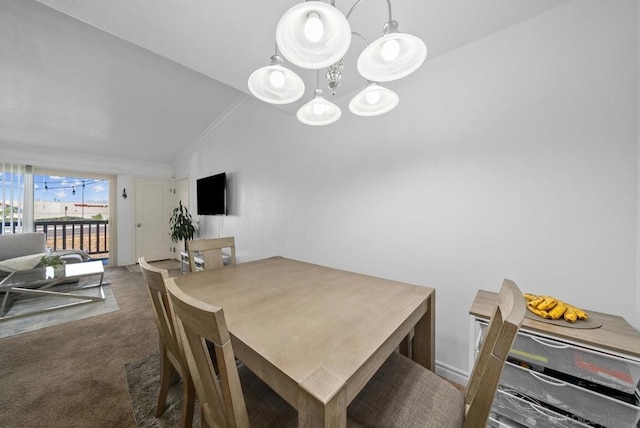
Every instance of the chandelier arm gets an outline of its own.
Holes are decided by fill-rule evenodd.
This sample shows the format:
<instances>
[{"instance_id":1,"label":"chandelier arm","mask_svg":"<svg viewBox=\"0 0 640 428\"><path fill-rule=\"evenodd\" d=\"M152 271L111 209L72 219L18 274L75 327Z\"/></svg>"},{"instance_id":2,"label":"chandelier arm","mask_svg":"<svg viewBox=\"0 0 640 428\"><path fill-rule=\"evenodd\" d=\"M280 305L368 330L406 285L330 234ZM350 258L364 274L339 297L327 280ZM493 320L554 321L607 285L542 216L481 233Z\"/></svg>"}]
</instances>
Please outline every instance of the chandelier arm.
<instances>
[{"instance_id":1,"label":"chandelier arm","mask_svg":"<svg viewBox=\"0 0 640 428\"><path fill-rule=\"evenodd\" d=\"M362 0L357 0L356 2L351 8L347 14L346 17L348 19L356 7L360 4ZM386 0L388 7L388 21L392 21L392 13L391 4L390 0Z\"/></svg>"},{"instance_id":2,"label":"chandelier arm","mask_svg":"<svg viewBox=\"0 0 640 428\"><path fill-rule=\"evenodd\" d=\"M351 33L352 35L357 37L358 38L364 43L365 47L368 46L368 43L364 37L360 34L352 31Z\"/></svg>"}]
</instances>

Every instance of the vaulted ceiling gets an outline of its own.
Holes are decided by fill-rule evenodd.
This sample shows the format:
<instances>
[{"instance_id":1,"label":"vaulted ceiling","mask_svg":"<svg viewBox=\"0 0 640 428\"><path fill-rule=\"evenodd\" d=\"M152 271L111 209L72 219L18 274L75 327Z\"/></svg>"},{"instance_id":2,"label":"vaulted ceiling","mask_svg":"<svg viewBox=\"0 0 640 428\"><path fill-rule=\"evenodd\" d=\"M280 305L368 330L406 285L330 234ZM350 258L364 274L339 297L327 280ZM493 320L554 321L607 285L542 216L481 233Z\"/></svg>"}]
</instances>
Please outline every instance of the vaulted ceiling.
<instances>
[{"instance_id":1,"label":"vaulted ceiling","mask_svg":"<svg viewBox=\"0 0 640 428\"><path fill-rule=\"evenodd\" d=\"M275 47L274 32L281 13L298 2L291 0L254 1L168 0L0 0L0 145L40 149L58 149L86 154L115 156L169 164L234 105L248 95L247 78L256 69L268 64ZM400 30L421 37L428 46L427 68L429 60L562 4L566 0L424 0L392 1L393 18L399 22ZM350 17L351 28L370 42L381 35L382 26L387 19L387 2L380 0L361 1ZM364 44L355 37L346 58L343 82L335 98L346 98L367 83L355 72L355 61ZM316 82L316 73L290 66L304 79L307 89L302 100L280 108L292 114L310 98ZM355 1L336 0L336 6L346 14Z\"/></svg>"}]
</instances>

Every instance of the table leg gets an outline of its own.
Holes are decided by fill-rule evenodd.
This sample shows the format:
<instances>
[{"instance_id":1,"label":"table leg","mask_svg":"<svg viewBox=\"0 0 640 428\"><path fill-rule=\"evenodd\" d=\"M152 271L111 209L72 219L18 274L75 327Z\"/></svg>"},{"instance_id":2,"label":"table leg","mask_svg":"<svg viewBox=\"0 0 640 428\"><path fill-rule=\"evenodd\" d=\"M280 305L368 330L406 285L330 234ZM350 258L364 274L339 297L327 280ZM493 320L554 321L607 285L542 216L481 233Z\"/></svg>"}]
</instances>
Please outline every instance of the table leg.
<instances>
[{"instance_id":1,"label":"table leg","mask_svg":"<svg viewBox=\"0 0 640 428\"><path fill-rule=\"evenodd\" d=\"M8 289L4 290L5 294L3 299L1 308L0 309L0 317L4 317L7 311L7 304L10 292L10 288L6 288Z\"/></svg>"},{"instance_id":2,"label":"table leg","mask_svg":"<svg viewBox=\"0 0 640 428\"><path fill-rule=\"evenodd\" d=\"M10 291L10 287L2 287L5 293L2 304L0 308L0 317L4 317L4 316L8 310L7 305L7 304L9 297ZM0 285L4 284L7 281L14 275L14 272L11 272L11 273L0 281Z\"/></svg>"},{"instance_id":3,"label":"table leg","mask_svg":"<svg viewBox=\"0 0 640 428\"><path fill-rule=\"evenodd\" d=\"M346 428L347 422L347 408L346 385L340 382L338 378L329 371L323 368L321 368L308 377L299 385L298 410L298 427L311 428Z\"/></svg>"},{"instance_id":4,"label":"table leg","mask_svg":"<svg viewBox=\"0 0 640 428\"><path fill-rule=\"evenodd\" d=\"M435 290L433 290L427 304L427 311L414 327L414 336L411 342L412 348L412 356L413 360L430 370L435 372Z\"/></svg>"},{"instance_id":5,"label":"table leg","mask_svg":"<svg viewBox=\"0 0 640 428\"><path fill-rule=\"evenodd\" d=\"M399 350L400 354L412 359L411 351L411 347L412 339L414 334L412 328L412 330L402 341L399 346Z\"/></svg>"}]
</instances>

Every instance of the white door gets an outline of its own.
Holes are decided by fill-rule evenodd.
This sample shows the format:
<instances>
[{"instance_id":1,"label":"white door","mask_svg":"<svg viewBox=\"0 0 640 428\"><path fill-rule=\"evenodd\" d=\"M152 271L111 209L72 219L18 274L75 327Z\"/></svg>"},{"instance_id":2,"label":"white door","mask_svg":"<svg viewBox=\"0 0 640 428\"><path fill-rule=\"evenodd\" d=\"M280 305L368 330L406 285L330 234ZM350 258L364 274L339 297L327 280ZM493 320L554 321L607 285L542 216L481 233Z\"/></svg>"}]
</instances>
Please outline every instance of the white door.
<instances>
[{"instance_id":1,"label":"white door","mask_svg":"<svg viewBox=\"0 0 640 428\"><path fill-rule=\"evenodd\" d=\"M136 260L140 257L144 257L148 261L169 259L174 256L170 251L169 223L170 215L170 180L147 179L139 178L136 182Z\"/></svg>"}]
</instances>

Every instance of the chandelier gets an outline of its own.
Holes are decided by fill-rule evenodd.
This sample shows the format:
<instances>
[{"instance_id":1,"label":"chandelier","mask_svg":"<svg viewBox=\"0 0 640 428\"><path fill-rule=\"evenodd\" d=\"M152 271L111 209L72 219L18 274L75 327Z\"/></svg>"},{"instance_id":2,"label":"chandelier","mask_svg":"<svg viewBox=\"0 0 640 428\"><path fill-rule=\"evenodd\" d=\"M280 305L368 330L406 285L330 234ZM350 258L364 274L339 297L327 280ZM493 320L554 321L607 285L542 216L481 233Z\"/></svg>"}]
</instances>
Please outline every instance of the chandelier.
<instances>
[{"instance_id":1,"label":"chandelier","mask_svg":"<svg viewBox=\"0 0 640 428\"><path fill-rule=\"evenodd\" d=\"M398 23L392 19L390 0L386 0L388 7L388 19L382 29L382 36L370 44L359 34L352 31L348 20L351 14L362 0L357 0L345 17L335 6L335 0L329 2L314 0L297 4L284 13L277 24L275 35L276 47L270 64L253 72L248 79L249 90L257 98L270 104L286 104L294 102L301 98L305 91L304 81L293 71L283 66L283 57L292 64L305 69L320 70L326 68L327 85L333 96L340 83L344 66L344 56L350 48L352 36L358 37L365 45L357 60L357 71L367 82L366 87L351 99L348 110L359 116L376 116L389 112L399 104L399 98L396 93L380 84L400 79L412 73L422 65L427 55L427 47L421 39L412 35L398 32ZM323 92L317 82L313 98L298 110L297 117L300 122L314 126L328 125L338 120L342 113L339 107L323 97Z\"/></svg>"}]
</instances>

